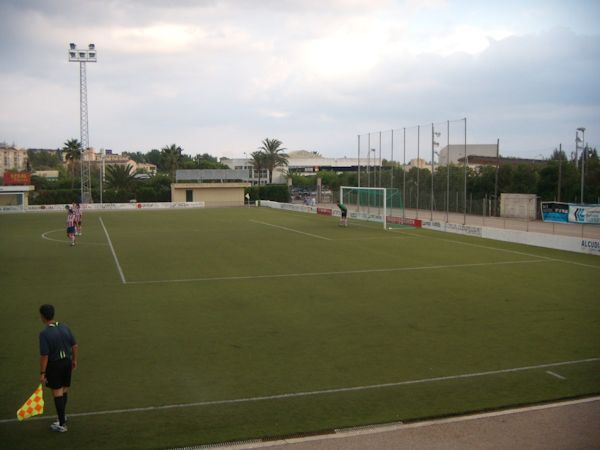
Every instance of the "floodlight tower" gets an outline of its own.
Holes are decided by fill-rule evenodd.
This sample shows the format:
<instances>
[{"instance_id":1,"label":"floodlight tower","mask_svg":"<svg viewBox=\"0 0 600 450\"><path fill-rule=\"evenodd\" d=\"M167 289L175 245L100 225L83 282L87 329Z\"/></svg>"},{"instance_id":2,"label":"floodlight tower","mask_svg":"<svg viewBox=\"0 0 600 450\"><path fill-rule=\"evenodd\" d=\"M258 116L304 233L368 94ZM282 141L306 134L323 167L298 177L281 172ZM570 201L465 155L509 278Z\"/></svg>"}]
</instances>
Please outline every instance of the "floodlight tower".
<instances>
[{"instance_id":1,"label":"floodlight tower","mask_svg":"<svg viewBox=\"0 0 600 450\"><path fill-rule=\"evenodd\" d=\"M80 66L80 141L82 149L82 154L80 159L81 165L81 203L92 203L91 186L91 160L86 165L84 162L84 153L89 149L88 117L87 92L86 67L87 62L93 63L97 62L97 56L95 44L89 44L87 49L77 49L75 43L69 43L69 62L79 62Z\"/></svg>"}]
</instances>

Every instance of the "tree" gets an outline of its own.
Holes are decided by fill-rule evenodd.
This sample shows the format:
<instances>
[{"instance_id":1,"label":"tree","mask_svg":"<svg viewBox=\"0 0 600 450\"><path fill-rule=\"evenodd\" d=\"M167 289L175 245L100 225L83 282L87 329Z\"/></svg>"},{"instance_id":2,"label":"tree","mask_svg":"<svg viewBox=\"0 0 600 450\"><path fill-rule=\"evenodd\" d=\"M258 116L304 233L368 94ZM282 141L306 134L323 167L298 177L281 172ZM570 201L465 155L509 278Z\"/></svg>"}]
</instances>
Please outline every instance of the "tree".
<instances>
[{"instance_id":1,"label":"tree","mask_svg":"<svg viewBox=\"0 0 600 450\"><path fill-rule=\"evenodd\" d=\"M71 188L75 187L74 186L74 179L75 177L74 172L75 162L81 159L82 151L82 147L80 142L76 139L71 139L65 142L62 150L64 154L68 166L71 172Z\"/></svg>"},{"instance_id":2,"label":"tree","mask_svg":"<svg viewBox=\"0 0 600 450\"><path fill-rule=\"evenodd\" d=\"M175 180L175 175L176 171L179 166L182 159L182 154L183 150L175 144L171 144L170 146L166 146L161 149L161 163L164 170L169 173L170 178L173 183Z\"/></svg>"},{"instance_id":3,"label":"tree","mask_svg":"<svg viewBox=\"0 0 600 450\"><path fill-rule=\"evenodd\" d=\"M125 153L129 158L137 163L147 163L145 154L139 151L136 152L127 152Z\"/></svg>"},{"instance_id":4,"label":"tree","mask_svg":"<svg viewBox=\"0 0 600 450\"><path fill-rule=\"evenodd\" d=\"M196 155L194 159L197 164L197 168L202 169L228 169L228 166L219 162L217 158L209 154L205 153L201 155L200 154Z\"/></svg>"},{"instance_id":5,"label":"tree","mask_svg":"<svg viewBox=\"0 0 600 450\"><path fill-rule=\"evenodd\" d=\"M161 151L157 149L152 149L152 150L145 154L145 162L156 165L158 169L161 165Z\"/></svg>"},{"instance_id":6,"label":"tree","mask_svg":"<svg viewBox=\"0 0 600 450\"><path fill-rule=\"evenodd\" d=\"M254 169L254 170L258 172L258 184L260 188L261 182L261 175L263 170L267 168L267 156L264 152L260 151L256 151L251 154L251 163Z\"/></svg>"},{"instance_id":7,"label":"tree","mask_svg":"<svg viewBox=\"0 0 600 450\"><path fill-rule=\"evenodd\" d=\"M562 150L557 149L555 148L552 153L549 159L552 160L558 160L567 161L567 157L566 153Z\"/></svg>"},{"instance_id":8,"label":"tree","mask_svg":"<svg viewBox=\"0 0 600 450\"><path fill-rule=\"evenodd\" d=\"M262 146L258 149L265 154L266 168L268 171L270 185L272 182L272 174L274 169L278 167L284 167L288 165L288 156L282 152L287 149L281 147L282 142L276 139L271 139L267 138L262 141Z\"/></svg>"},{"instance_id":9,"label":"tree","mask_svg":"<svg viewBox=\"0 0 600 450\"><path fill-rule=\"evenodd\" d=\"M597 150L594 148L588 148L587 157L585 165L585 183L584 202L591 203L597 203L600 196L600 161Z\"/></svg>"},{"instance_id":10,"label":"tree","mask_svg":"<svg viewBox=\"0 0 600 450\"><path fill-rule=\"evenodd\" d=\"M50 151L44 150L28 149L27 152L28 158L28 162L31 170L48 170L57 169L61 165L61 161L60 156L58 151Z\"/></svg>"},{"instance_id":11,"label":"tree","mask_svg":"<svg viewBox=\"0 0 600 450\"><path fill-rule=\"evenodd\" d=\"M515 193L524 193L533 194L537 193L537 186L539 175L536 171L535 167L525 164L520 164L516 166L513 175L511 190Z\"/></svg>"},{"instance_id":12,"label":"tree","mask_svg":"<svg viewBox=\"0 0 600 450\"><path fill-rule=\"evenodd\" d=\"M106 183L109 188L119 191L130 191L134 186L136 180L133 172L133 168L129 163L125 166L121 165L109 165L106 170Z\"/></svg>"}]
</instances>

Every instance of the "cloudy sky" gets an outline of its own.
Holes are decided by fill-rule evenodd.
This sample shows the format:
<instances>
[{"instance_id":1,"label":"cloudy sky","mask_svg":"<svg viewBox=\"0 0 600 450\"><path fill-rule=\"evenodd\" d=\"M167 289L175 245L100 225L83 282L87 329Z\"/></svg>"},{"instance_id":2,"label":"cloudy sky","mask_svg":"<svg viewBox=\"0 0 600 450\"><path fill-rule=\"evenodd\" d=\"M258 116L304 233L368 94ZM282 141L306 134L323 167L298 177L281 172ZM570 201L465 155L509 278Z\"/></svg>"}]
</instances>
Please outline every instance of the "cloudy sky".
<instances>
[{"instance_id":1,"label":"cloudy sky","mask_svg":"<svg viewBox=\"0 0 600 450\"><path fill-rule=\"evenodd\" d=\"M468 118L468 143L495 143L499 137L503 155L530 157L547 156L561 142L568 153L574 149L575 128L586 127L586 141L597 147L600 143L600 3L596 0L505 0L501 1L431 0L56 0L0 0L0 99L0 140L22 147L58 148L69 138L79 138L79 69L66 58L69 41L85 47L92 42L97 45L98 63L87 66L90 146L121 151L147 151L176 142L189 154L206 153L234 157L255 150L266 137L280 139L289 150L307 149L328 156L355 156L358 134L422 125L426 127L453 119Z\"/></svg>"}]
</instances>

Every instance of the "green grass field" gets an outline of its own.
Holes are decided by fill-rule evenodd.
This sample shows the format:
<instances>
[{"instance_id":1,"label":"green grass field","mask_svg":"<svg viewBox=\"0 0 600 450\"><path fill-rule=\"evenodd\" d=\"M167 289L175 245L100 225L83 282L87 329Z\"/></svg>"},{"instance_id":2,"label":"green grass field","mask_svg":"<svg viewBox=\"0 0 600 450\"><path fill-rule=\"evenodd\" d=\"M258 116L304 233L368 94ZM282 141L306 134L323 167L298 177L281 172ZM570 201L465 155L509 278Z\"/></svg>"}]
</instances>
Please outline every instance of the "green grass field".
<instances>
[{"instance_id":1,"label":"green grass field","mask_svg":"<svg viewBox=\"0 0 600 450\"><path fill-rule=\"evenodd\" d=\"M0 215L0 291L3 325L0 329L0 447L14 449L111 449L166 448L312 432L386 422L407 421L600 393L600 258L590 256L413 229L385 232L380 226L354 222L347 228L338 227L336 218L258 208L86 213L83 235L73 249L66 243L63 213ZM42 327L37 309L41 303L54 303L58 320L68 323L79 341L80 357L69 400L69 433L56 435L47 430L56 410L46 390L46 413L39 419L16 422L15 412L38 384L38 334Z\"/></svg>"}]
</instances>

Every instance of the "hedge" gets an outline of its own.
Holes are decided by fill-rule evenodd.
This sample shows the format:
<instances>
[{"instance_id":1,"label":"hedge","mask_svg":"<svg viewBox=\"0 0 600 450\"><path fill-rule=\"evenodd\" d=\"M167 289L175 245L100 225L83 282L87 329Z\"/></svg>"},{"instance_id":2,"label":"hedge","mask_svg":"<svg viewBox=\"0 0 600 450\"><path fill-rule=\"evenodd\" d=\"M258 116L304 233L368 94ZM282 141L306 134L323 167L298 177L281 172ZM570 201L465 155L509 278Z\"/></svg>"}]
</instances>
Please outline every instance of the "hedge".
<instances>
[{"instance_id":1,"label":"hedge","mask_svg":"<svg viewBox=\"0 0 600 450\"><path fill-rule=\"evenodd\" d=\"M250 201L263 200L268 200L286 203L290 201L290 196L289 189L287 184L273 184L257 187L259 186L254 186L246 188L245 193L250 193Z\"/></svg>"}]
</instances>

